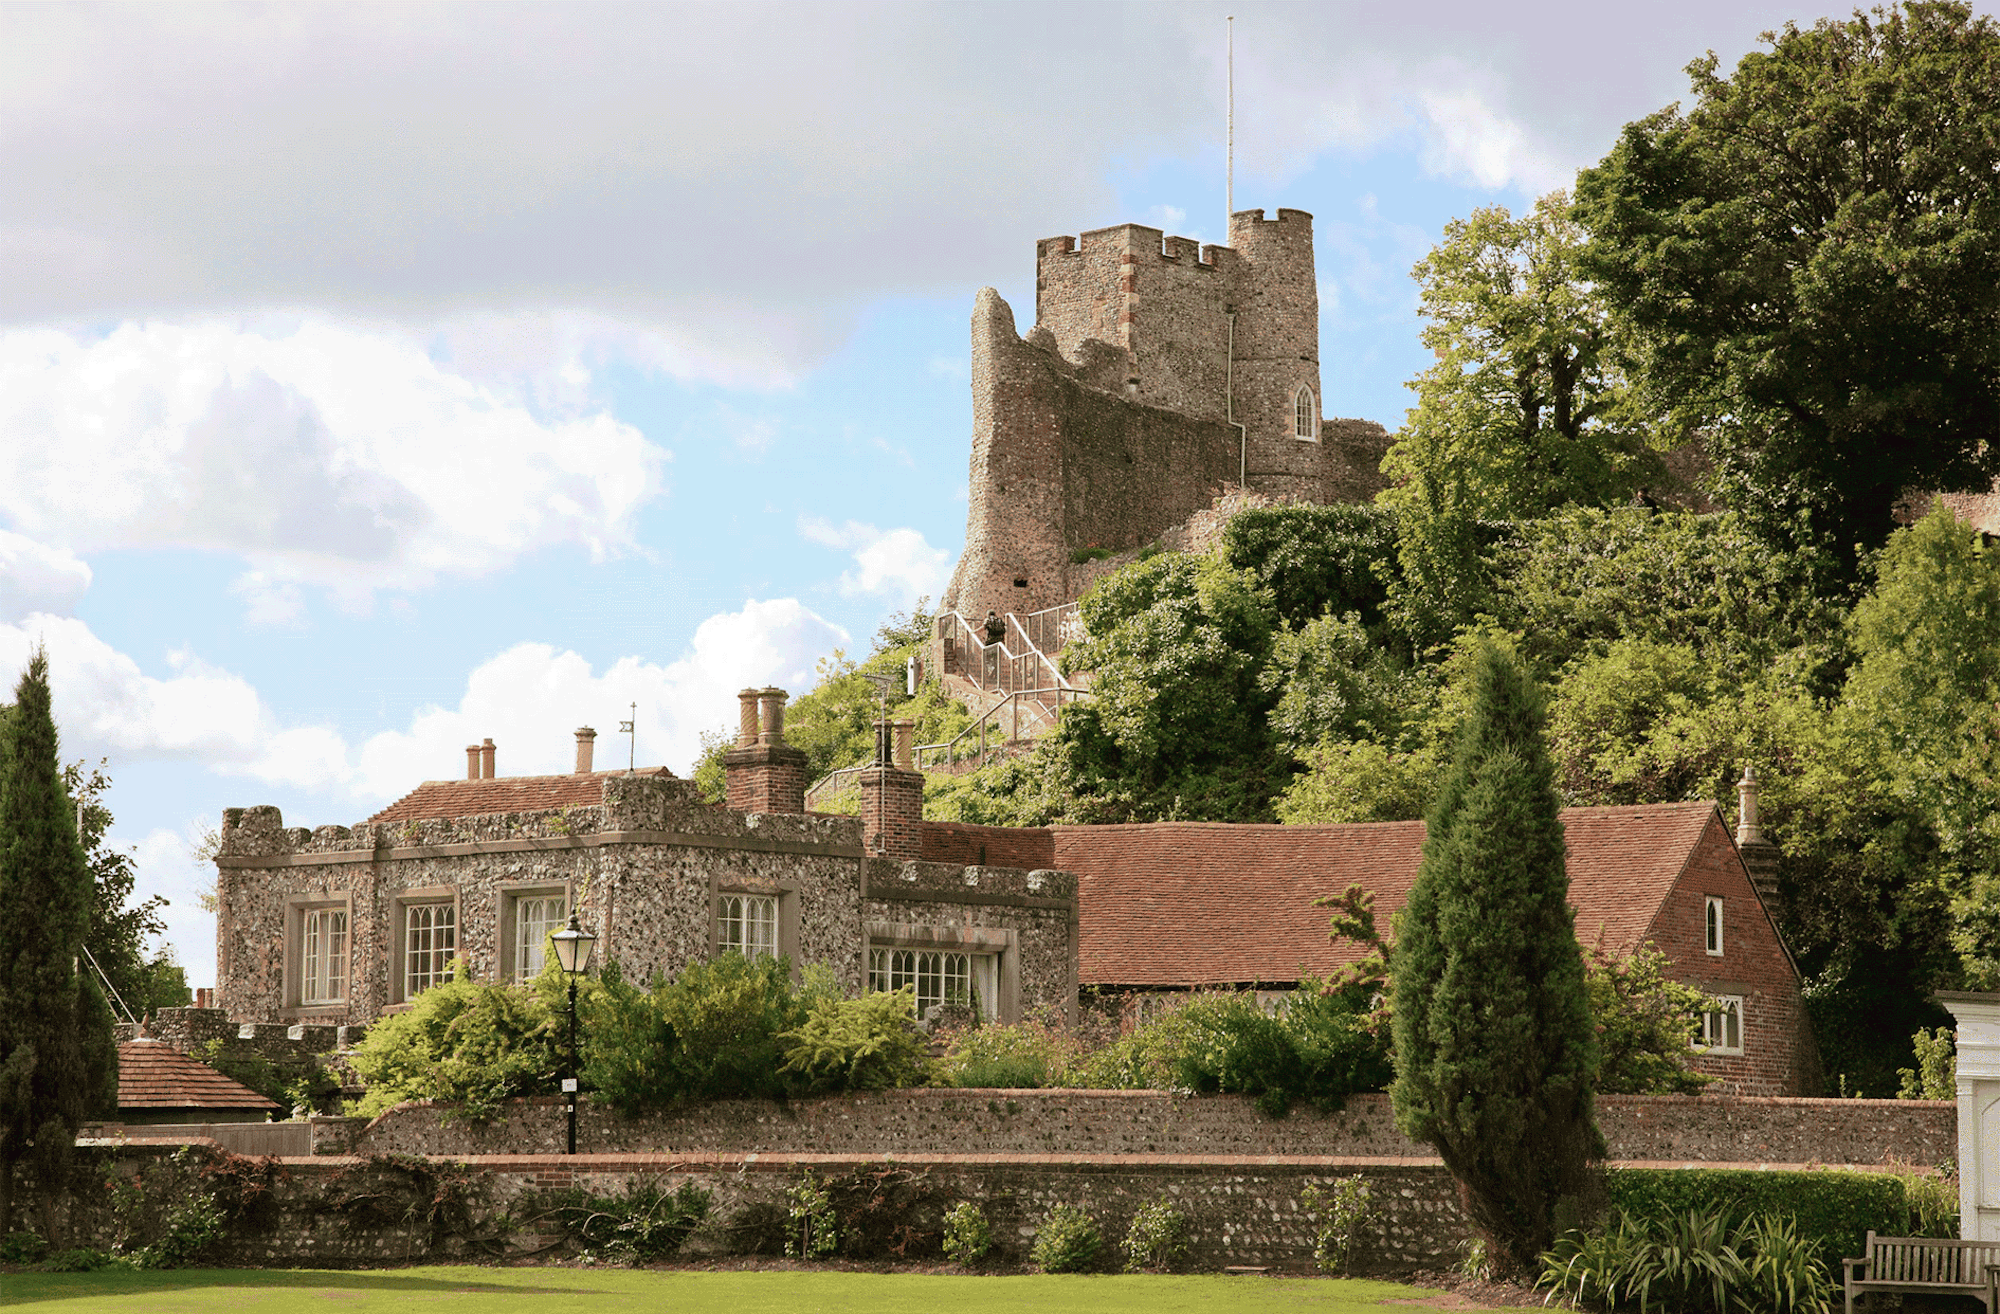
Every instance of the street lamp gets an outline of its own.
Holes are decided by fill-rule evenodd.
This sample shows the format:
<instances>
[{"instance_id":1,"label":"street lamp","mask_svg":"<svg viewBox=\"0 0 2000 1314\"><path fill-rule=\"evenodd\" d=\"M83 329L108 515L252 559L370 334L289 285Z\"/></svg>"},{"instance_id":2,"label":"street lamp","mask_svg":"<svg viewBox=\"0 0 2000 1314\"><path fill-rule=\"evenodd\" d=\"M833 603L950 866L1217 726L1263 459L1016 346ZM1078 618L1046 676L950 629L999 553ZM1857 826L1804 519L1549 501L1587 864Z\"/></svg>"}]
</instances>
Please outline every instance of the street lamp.
<instances>
[{"instance_id":1,"label":"street lamp","mask_svg":"<svg viewBox=\"0 0 2000 1314\"><path fill-rule=\"evenodd\" d=\"M578 1088L577 997L577 979L586 969L597 937L582 930L576 913L572 911L565 929L552 933L551 940L559 966L568 978L569 1074L561 1083L567 1102L567 1154L576 1154L576 1127Z\"/></svg>"}]
</instances>

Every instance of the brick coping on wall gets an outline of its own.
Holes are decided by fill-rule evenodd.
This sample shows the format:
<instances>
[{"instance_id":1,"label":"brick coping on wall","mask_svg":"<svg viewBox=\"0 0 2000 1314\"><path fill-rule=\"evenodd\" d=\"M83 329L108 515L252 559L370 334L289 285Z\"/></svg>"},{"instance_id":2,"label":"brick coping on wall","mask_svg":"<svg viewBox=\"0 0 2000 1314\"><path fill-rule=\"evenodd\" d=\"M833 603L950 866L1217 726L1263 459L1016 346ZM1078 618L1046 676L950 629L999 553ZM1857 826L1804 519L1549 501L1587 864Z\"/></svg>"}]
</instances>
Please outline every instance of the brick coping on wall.
<instances>
[{"instance_id":1,"label":"brick coping on wall","mask_svg":"<svg viewBox=\"0 0 2000 1314\"><path fill-rule=\"evenodd\" d=\"M1435 1157L1407 1156L1210 1155L1029 1153L870 1155L797 1152L653 1153L396 1156L500 1172L563 1170L580 1175L694 1172L788 1172L797 1168L891 1165L909 1168L993 1167L1027 1166L1081 1170L1174 1169L1196 1172L1213 1170L1292 1168L1316 1172L1392 1168L1442 1168L1444 1161ZM1608 1169L1678 1170L1912 1172L1929 1175L1934 1169L1871 1164L1633 1160L1605 1162ZM341 1170L367 1165L371 1159L353 1155L275 1156L270 1161L287 1168ZM109 1148L164 1148L195 1145L222 1150L211 1137L79 1141L79 1145Z\"/></svg>"}]
</instances>

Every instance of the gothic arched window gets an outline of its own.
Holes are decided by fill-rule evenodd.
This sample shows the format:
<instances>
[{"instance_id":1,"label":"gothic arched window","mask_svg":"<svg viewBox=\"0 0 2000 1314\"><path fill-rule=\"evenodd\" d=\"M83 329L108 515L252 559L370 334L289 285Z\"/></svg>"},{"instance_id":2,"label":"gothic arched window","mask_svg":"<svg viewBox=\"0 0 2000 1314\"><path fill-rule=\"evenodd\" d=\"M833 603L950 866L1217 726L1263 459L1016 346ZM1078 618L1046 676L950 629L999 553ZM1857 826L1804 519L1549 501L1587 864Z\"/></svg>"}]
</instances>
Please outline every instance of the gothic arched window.
<instances>
[{"instance_id":1,"label":"gothic arched window","mask_svg":"<svg viewBox=\"0 0 2000 1314\"><path fill-rule=\"evenodd\" d=\"M1302 384L1296 392L1294 401L1295 417L1295 435L1298 439L1311 441L1317 439L1319 415L1315 394L1311 386Z\"/></svg>"}]
</instances>

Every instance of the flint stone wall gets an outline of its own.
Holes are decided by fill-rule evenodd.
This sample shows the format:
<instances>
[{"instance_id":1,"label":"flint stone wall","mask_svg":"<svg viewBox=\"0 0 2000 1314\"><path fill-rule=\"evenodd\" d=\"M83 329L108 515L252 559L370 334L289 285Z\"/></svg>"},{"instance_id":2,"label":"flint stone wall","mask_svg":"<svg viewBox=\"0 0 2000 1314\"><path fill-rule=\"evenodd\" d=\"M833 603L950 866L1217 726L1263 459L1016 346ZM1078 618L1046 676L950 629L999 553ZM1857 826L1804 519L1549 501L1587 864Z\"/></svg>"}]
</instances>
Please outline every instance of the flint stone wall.
<instances>
[{"instance_id":1,"label":"flint stone wall","mask_svg":"<svg viewBox=\"0 0 2000 1314\"><path fill-rule=\"evenodd\" d=\"M1460 1258L1467 1232L1449 1175L1439 1165L1367 1161L1209 1157L1010 1159L1004 1156L680 1155L488 1155L436 1164L348 1157L228 1160L211 1143L196 1147L199 1161L252 1174L261 1186L256 1204L203 1262L263 1266L373 1265L548 1254L559 1236L535 1229L534 1194L580 1188L594 1195L615 1196L642 1182L673 1189L690 1180L713 1193L709 1222L692 1237L682 1253L692 1259L748 1250L760 1231L731 1226L745 1217L782 1211L785 1191L808 1169L824 1180L894 1168L917 1176L939 1206L966 1199L981 1204L992 1226L996 1266L1024 1264L1041 1219L1057 1202L1078 1205L1093 1214L1105 1238L1101 1266L1114 1269L1123 1259L1116 1246L1140 1206L1165 1198L1184 1210L1190 1221L1189 1267L1264 1266L1287 1273L1312 1270L1311 1220L1297 1205L1303 1186L1359 1174L1369 1182L1379 1219L1363 1240L1354 1265L1358 1272L1389 1276L1442 1267ZM111 1171L131 1182L159 1174L176 1147L160 1144L79 1148L80 1181ZM107 1247L120 1236L111 1194L98 1189L73 1199L66 1211L71 1244ZM420 1173L432 1209L396 1207Z\"/></svg>"},{"instance_id":2,"label":"flint stone wall","mask_svg":"<svg viewBox=\"0 0 2000 1314\"><path fill-rule=\"evenodd\" d=\"M398 928L407 902L454 903L458 954L477 980L511 976L508 903L526 893L564 893L598 941L598 961L617 960L630 980L670 977L714 952L717 899L728 891L776 895L780 901L780 949L798 963L826 963L849 991L862 987L868 924L922 925L935 943L985 927L1017 944L1018 1010L1049 1009L1068 1017L1074 1005L1075 880L1066 874L924 863L880 863L864 856L860 819L812 814L742 813L699 803L689 783L668 777L606 777L600 806L462 818L287 829L275 807L226 811L219 866L218 967L221 1005L228 1015L267 1024L358 1025L402 1004ZM302 1005L287 961L297 959L300 909L311 906L339 906L349 911L350 965L347 999L340 1005ZM863 885L872 878L882 889L864 905Z\"/></svg>"},{"instance_id":3,"label":"flint stone wall","mask_svg":"<svg viewBox=\"0 0 2000 1314\"><path fill-rule=\"evenodd\" d=\"M1402 1160L1431 1156L1396 1130L1386 1094L1355 1095L1335 1114L1297 1108L1284 1120L1264 1117L1248 1096L1188 1097L1156 1091L1068 1091L922 1089L863 1093L786 1102L719 1100L629 1120L586 1101L579 1113L579 1148L587 1152L897 1154L1293 1156ZM1733 1097L1609 1096L1596 1103L1611 1160L1652 1163L1741 1163L1932 1166L1957 1161L1956 1105L1950 1102ZM325 1146L360 1154L443 1154L554 1153L562 1148L566 1126L562 1106L553 1098L513 1101L503 1119L475 1126L427 1103L401 1105L354 1132L351 1143Z\"/></svg>"}]
</instances>

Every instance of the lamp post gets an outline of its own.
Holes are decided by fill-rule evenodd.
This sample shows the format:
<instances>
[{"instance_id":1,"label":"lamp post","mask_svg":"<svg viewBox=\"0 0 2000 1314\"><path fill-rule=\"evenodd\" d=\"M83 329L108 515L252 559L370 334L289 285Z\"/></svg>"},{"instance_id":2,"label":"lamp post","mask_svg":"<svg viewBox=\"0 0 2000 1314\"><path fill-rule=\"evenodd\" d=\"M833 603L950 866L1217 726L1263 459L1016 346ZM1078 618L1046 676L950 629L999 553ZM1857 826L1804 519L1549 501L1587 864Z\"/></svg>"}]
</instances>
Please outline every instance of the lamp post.
<instances>
[{"instance_id":1,"label":"lamp post","mask_svg":"<svg viewBox=\"0 0 2000 1314\"><path fill-rule=\"evenodd\" d=\"M551 935L551 940L560 968L568 977L569 1075L563 1079L562 1087L567 1103L567 1154L576 1154L576 1128L579 1068L577 1034L577 978L586 970L596 938L581 928L577 914L572 910L567 926Z\"/></svg>"}]
</instances>

